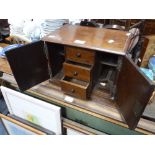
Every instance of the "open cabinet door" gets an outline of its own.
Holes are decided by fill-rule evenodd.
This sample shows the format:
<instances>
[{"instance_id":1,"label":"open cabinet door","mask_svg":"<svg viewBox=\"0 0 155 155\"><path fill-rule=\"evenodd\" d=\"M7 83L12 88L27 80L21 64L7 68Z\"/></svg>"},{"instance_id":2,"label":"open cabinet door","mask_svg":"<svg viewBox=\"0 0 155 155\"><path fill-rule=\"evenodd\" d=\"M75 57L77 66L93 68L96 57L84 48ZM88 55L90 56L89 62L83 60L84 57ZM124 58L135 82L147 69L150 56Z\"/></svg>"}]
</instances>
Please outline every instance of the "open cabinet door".
<instances>
[{"instance_id":1,"label":"open cabinet door","mask_svg":"<svg viewBox=\"0 0 155 155\"><path fill-rule=\"evenodd\" d=\"M154 90L154 86L152 82L145 77L141 72L139 68L126 56L124 56L123 61L122 67L119 76L117 86L117 91L116 100L119 107L119 109L121 113L124 118L130 129L134 129L137 125L144 110Z\"/></svg>"},{"instance_id":2,"label":"open cabinet door","mask_svg":"<svg viewBox=\"0 0 155 155\"><path fill-rule=\"evenodd\" d=\"M38 41L33 43L24 45L21 47L15 49L9 50L6 54L8 61L12 70L13 74L20 89L20 90L24 91L36 85L37 84L49 79L48 63L44 50L44 42L42 41Z\"/></svg>"}]
</instances>

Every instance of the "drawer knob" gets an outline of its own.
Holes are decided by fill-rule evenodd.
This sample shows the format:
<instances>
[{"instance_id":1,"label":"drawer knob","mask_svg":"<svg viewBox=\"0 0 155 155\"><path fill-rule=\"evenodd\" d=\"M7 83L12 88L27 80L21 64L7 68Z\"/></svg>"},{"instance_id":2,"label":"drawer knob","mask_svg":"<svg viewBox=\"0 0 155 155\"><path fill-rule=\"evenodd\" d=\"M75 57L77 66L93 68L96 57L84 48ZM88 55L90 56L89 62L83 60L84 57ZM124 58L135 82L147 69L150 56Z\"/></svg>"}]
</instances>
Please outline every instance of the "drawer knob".
<instances>
[{"instance_id":1,"label":"drawer knob","mask_svg":"<svg viewBox=\"0 0 155 155\"><path fill-rule=\"evenodd\" d=\"M71 93L74 93L76 91L73 89L71 89Z\"/></svg>"},{"instance_id":2,"label":"drawer knob","mask_svg":"<svg viewBox=\"0 0 155 155\"><path fill-rule=\"evenodd\" d=\"M78 58L81 57L81 53L76 53L76 55Z\"/></svg>"},{"instance_id":3,"label":"drawer knob","mask_svg":"<svg viewBox=\"0 0 155 155\"><path fill-rule=\"evenodd\" d=\"M77 74L79 73L75 71L73 74L75 76L79 75Z\"/></svg>"}]
</instances>

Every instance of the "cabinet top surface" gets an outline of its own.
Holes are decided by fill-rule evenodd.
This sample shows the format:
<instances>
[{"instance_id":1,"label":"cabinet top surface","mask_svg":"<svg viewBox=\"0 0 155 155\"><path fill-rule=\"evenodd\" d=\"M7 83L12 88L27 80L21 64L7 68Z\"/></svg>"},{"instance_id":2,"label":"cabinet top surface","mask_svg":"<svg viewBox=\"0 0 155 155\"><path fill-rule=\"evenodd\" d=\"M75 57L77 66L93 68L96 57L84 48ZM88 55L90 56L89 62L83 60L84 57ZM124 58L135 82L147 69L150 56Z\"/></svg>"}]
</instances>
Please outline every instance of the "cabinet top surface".
<instances>
[{"instance_id":1,"label":"cabinet top surface","mask_svg":"<svg viewBox=\"0 0 155 155\"><path fill-rule=\"evenodd\" d=\"M131 34L125 31L114 30L101 28L88 27L84 26L66 25L61 28L53 32L46 36L42 39L44 41L56 43L73 46L84 48L112 53L118 54L121 55L125 55L126 52L129 46L131 39Z\"/></svg>"}]
</instances>

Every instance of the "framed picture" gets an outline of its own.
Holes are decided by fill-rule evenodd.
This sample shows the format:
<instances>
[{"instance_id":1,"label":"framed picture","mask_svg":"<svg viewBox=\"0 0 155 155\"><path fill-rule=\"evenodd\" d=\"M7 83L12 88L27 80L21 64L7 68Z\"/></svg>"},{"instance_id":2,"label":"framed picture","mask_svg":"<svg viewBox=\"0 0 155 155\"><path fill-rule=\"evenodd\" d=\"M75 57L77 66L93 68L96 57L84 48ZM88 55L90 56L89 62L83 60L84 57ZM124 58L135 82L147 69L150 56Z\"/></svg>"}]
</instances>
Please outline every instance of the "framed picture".
<instances>
[{"instance_id":1,"label":"framed picture","mask_svg":"<svg viewBox=\"0 0 155 155\"><path fill-rule=\"evenodd\" d=\"M59 107L32 97L24 94L2 86L1 85L1 90L5 100L10 113L11 114L19 117L35 124L49 130L54 132L56 134L60 134L62 133L61 122L61 108Z\"/></svg>"},{"instance_id":2,"label":"framed picture","mask_svg":"<svg viewBox=\"0 0 155 155\"><path fill-rule=\"evenodd\" d=\"M46 133L36 129L25 124L14 119L9 117L2 114L0 114L0 120L2 123L5 130L6 133L7 131L7 134L12 135L46 135Z\"/></svg>"},{"instance_id":3,"label":"framed picture","mask_svg":"<svg viewBox=\"0 0 155 155\"><path fill-rule=\"evenodd\" d=\"M27 125L38 130L43 132L47 134L48 135L55 135L55 133L49 130L35 124L30 122L30 121L25 120L17 116L10 114L6 115L9 116L9 117L14 119Z\"/></svg>"}]
</instances>

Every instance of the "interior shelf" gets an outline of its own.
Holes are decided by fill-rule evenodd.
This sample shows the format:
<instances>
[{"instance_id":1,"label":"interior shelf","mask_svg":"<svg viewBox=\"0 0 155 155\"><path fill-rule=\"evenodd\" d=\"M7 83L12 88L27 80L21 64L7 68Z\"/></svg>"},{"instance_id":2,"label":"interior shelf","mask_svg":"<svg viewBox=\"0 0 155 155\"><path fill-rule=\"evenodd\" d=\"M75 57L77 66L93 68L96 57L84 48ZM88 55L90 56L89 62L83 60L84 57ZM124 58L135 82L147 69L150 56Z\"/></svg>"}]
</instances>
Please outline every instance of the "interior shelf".
<instances>
[{"instance_id":1,"label":"interior shelf","mask_svg":"<svg viewBox=\"0 0 155 155\"><path fill-rule=\"evenodd\" d=\"M115 67L117 67L118 63L118 56L116 55L111 54L107 53L105 53L105 54L100 56L100 63L104 65Z\"/></svg>"}]
</instances>

